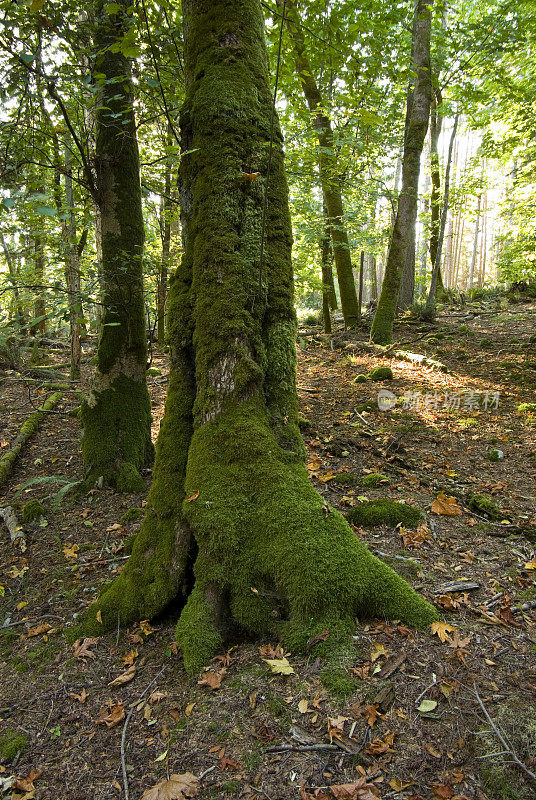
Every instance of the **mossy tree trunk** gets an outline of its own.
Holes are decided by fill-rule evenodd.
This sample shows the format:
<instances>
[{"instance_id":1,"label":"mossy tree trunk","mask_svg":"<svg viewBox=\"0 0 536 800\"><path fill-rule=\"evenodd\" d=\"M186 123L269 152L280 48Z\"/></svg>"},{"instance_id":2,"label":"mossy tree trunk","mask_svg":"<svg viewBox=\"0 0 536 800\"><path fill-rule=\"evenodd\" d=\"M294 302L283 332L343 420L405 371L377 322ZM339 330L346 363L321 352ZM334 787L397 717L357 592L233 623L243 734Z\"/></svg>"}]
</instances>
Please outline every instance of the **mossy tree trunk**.
<instances>
[{"instance_id":1,"label":"mossy tree trunk","mask_svg":"<svg viewBox=\"0 0 536 800\"><path fill-rule=\"evenodd\" d=\"M338 173L337 157L333 132L330 119L325 112L325 104L318 86L313 76L312 69L307 54L305 40L299 24L294 2L287 0L286 7L286 20L293 44L297 71L308 107L313 117L313 123L317 134L319 169L323 198L329 224L340 296L342 314L346 327L355 327L360 320L361 312L358 302L352 266L348 235L344 218L344 209ZM282 10L282 4L279 0L278 5Z\"/></svg>"},{"instance_id":2,"label":"mossy tree trunk","mask_svg":"<svg viewBox=\"0 0 536 800\"><path fill-rule=\"evenodd\" d=\"M331 634L324 647L331 649L352 630L355 614L377 614L421 625L435 619L435 611L400 578L366 549L339 513L329 507L310 484L304 462L305 452L299 431L295 373L295 319L291 257L291 230L280 132L276 124L270 176L267 171L272 100L260 0L184 0L186 97L181 116L181 144L189 154L181 161L181 207L185 252L170 290L168 334L171 346L170 383L146 515L126 569L89 611L81 629L87 633L156 614L179 593L186 599L175 633L190 675L206 664L232 623L250 632L280 635L290 647L304 649L309 638L327 628ZM259 288L259 264L263 194L267 191L266 258ZM244 180L242 172L260 172L257 181Z\"/></svg>"},{"instance_id":3,"label":"mossy tree trunk","mask_svg":"<svg viewBox=\"0 0 536 800\"><path fill-rule=\"evenodd\" d=\"M138 150L133 105L133 91L129 61L120 50L130 27L129 0L109 4L98 0L95 11L95 45L97 53L94 68L95 83L101 88L96 117L96 148L97 198L100 215L104 312L97 356L97 366L89 395L82 407L83 436L82 451L89 475L99 477L125 491L139 491L144 485L138 470L152 460L153 451L150 434L150 403L146 381L146 343L143 289L142 258L144 239Z\"/></svg>"},{"instance_id":4,"label":"mossy tree trunk","mask_svg":"<svg viewBox=\"0 0 536 800\"><path fill-rule=\"evenodd\" d=\"M392 339L392 331L402 276L416 223L420 159L428 126L431 98L430 52L431 18L431 4L426 0L418 0L413 27L413 51L412 66L415 72L415 84L408 107L405 131L402 170L402 187L399 198L396 216L389 247L381 293L371 331L371 339L378 344L389 344Z\"/></svg>"}]
</instances>

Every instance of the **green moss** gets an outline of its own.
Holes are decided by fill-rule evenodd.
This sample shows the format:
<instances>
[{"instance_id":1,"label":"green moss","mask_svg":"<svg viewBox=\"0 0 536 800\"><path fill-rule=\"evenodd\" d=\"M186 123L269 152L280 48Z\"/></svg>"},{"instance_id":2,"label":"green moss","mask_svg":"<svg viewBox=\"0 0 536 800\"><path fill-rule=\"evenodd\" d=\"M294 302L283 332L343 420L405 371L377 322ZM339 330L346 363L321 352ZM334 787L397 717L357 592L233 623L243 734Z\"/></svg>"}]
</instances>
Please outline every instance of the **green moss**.
<instances>
[{"instance_id":1,"label":"green moss","mask_svg":"<svg viewBox=\"0 0 536 800\"><path fill-rule=\"evenodd\" d=\"M382 474L378 473L371 473L364 476L362 480L362 486L366 488L373 488L383 483L391 483L390 478Z\"/></svg>"},{"instance_id":2,"label":"green moss","mask_svg":"<svg viewBox=\"0 0 536 800\"><path fill-rule=\"evenodd\" d=\"M152 368L147 369L146 374L149 376L153 377L162 375L162 370L158 368L154 367L150 367Z\"/></svg>"},{"instance_id":3,"label":"green moss","mask_svg":"<svg viewBox=\"0 0 536 800\"><path fill-rule=\"evenodd\" d=\"M23 506L22 513L22 519L24 523L28 523L38 521L41 517L45 515L45 508L39 499L32 499Z\"/></svg>"},{"instance_id":4,"label":"green moss","mask_svg":"<svg viewBox=\"0 0 536 800\"><path fill-rule=\"evenodd\" d=\"M393 373L391 368L387 366L381 366L371 370L367 376L368 380L372 381L393 380Z\"/></svg>"},{"instance_id":5,"label":"green moss","mask_svg":"<svg viewBox=\"0 0 536 800\"><path fill-rule=\"evenodd\" d=\"M346 486L350 486L357 485L358 481L357 477L353 474L346 471L342 471L334 476L333 483L340 485Z\"/></svg>"},{"instance_id":6,"label":"green moss","mask_svg":"<svg viewBox=\"0 0 536 800\"><path fill-rule=\"evenodd\" d=\"M416 527L423 521L424 517L423 513L414 507L382 498L376 500L363 502L348 511L347 517L353 524L364 527L373 527L387 525L393 527L399 524L409 527Z\"/></svg>"},{"instance_id":7,"label":"green moss","mask_svg":"<svg viewBox=\"0 0 536 800\"><path fill-rule=\"evenodd\" d=\"M473 511L484 515L493 520L498 520L503 518L503 514L499 506L491 496L484 494L474 493L470 493L467 503L468 507Z\"/></svg>"},{"instance_id":8,"label":"green moss","mask_svg":"<svg viewBox=\"0 0 536 800\"><path fill-rule=\"evenodd\" d=\"M42 407L31 414L22 425L16 438L11 448L0 460L0 486L4 482L11 470L16 459L25 443L37 430L42 422L47 416L46 412L54 408L58 403L62 397L61 393L54 393L48 400L44 402Z\"/></svg>"},{"instance_id":9,"label":"green moss","mask_svg":"<svg viewBox=\"0 0 536 800\"><path fill-rule=\"evenodd\" d=\"M145 483L142 477L134 465L134 464L127 462L123 462L116 479L116 487L119 492L128 493L139 493L145 491Z\"/></svg>"},{"instance_id":10,"label":"green moss","mask_svg":"<svg viewBox=\"0 0 536 800\"><path fill-rule=\"evenodd\" d=\"M28 736L23 732L19 732L13 729L7 729L0 737L0 757L5 761L13 761L18 754L25 751L28 748L29 744Z\"/></svg>"},{"instance_id":11,"label":"green moss","mask_svg":"<svg viewBox=\"0 0 536 800\"><path fill-rule=\"evenodd\" d=\"M501 460L501 451L497 450L498 449L491 448L487 453L487 457L490 462L496 462L500 460Z\"/></svg>"},{"instance_id":12,"label":"green moss","mask_svg":"<svg viewBox=\"0 0 536 800\"><path fill-rule=\"evenodd\" d=\"M323 686L334 696L338 698L343 698L356 692L359 684L356 680L351 678L348 674L347 670L342 667L332 666L326 666L321 671L320 676Z\"/></svg>"},{"instance_id":13,"label":"green moss","mask_svg":"<svg viewBox=\"0 0 536 800\"><path fill-rule=\"evenodd\" d=\"M120 519L120 523L123 525L136 521L141 518L142 518L145 512L143 508L139 507L132 507L123 514Z\"/></svg>"},{"instance_id":14,"label":"green moss","mask_svg":"<svg viewBox=\"0 0 536 800\"><path fill-rule=\"evenodd\" d=\"M221 645L223 641L221 632L216 625L212 609L207 602L197 582L181 614L175 632L175 639L182 648L186 671L191 675L195 675L201 667L208 664L213 654Z\"/></svg>"},{"instance_id":15,"label":"green moss","mask_svg":"<svg viewBox=\"0 0 536 800\"><path fill-rule=\"evenodd\" d=\"M507 704L500 704L491 712L493 720L510 744L513 750L523 763L532 763L536 755L536 727L533 709L515 697ZM484 758L477 762L480 766L480 774L485 792L491 797L503 800L529 800L534 797L534 790L521 772L516 770L514 766L495 758ZM490 726L486 725L475 739L478 756L485 756L495 753L501 746L495 734L490 730Z\"/></svg>"},{"instance_id":16,"label":"green moss","mask_svg":"<svg viewBox=\"0 0 536 800\"><path fill-rule=\"evenodd\" d=\"M536 413L536 403L523 403L518 405L517 410L520 413Z\"/></svg>"},{"instance_id":17,"label":"green moss","mask_svg":"<svg viewBox=\"0 0 536 800\"><path fill-rule=\"evenodd\" d=\"M312 424L310 420L304 416L303 415L299 415L298 422L299 427L301 430L305 430L311 428Z\"/></svg>"},{"instance_id":18,"label":"green moss","mask_svg":"<svg viewBox=\"0 0 536 800\"><path fill-rule=\"evenodd\" d=\"M379 558L399 575L406 580L413 581L422 576L422 567L418 562L410 558L397 558L386 555L383 555Z\"/></svg>"},{"instance_id":19,"label":"green moss","mask_svg":"<svg viewBox=\"0 0 536 800\"><path fill-rule=\"evenodd\" d=\"M485 349L490 349L493 347L493 343L491 339L487 338L482 338L484 339L481 339L479 344L480 348Z\"/></svg>"},{"instance_id":20,"label":"green moss","mask_svg":"<svg viewBox=\"0 0 536 800\"><path fill-rule=\"evenodd\" d=\"M367 381L367 376L364 374L358 374L354 379L354 383L366 383Z\"/></svg>"}]
</instances>

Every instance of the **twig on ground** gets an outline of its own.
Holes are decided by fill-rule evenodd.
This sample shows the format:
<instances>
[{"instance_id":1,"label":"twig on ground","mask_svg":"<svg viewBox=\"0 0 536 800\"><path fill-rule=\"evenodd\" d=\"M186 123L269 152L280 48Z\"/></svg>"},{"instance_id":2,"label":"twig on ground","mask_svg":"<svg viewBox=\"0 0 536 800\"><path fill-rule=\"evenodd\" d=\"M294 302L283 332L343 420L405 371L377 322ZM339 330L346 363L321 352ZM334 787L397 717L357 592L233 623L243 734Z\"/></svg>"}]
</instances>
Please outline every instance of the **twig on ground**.
<instances>
[{"instance_id":1,"label":"twig on ground","mask_svg":"<svg viewBox=\"0 0 536 800\"><path fill-rule=\"evenodd\" d=\"M536 785L536 774L529 770L517 755L510 744L506 740L502 732L494 722L486 708L478 692L475 681L473 681L473 693L488 723L500 742L504 749L504 753L498 753L493 755L498 755L507 754L511 758L513 763L527 776L534 785Z\"/></svg>"}]
</instances>

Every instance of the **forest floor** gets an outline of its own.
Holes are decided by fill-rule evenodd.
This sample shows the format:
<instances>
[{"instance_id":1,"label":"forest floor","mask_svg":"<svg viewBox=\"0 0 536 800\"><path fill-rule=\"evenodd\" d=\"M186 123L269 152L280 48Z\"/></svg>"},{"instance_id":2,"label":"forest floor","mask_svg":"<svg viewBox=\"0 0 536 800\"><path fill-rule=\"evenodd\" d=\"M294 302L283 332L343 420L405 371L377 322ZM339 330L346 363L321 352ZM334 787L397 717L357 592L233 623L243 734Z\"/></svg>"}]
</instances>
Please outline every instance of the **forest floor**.
<instances>
[{"instance_id":1,"label":"forest floor","mask_svg":"<svg viewBox=\"0 0 536 800\"><path fill-rule=\"evenodd\" d=\"M445 624L418 633L393 620L355 620L355 658L346 680L324 674L319 660L286 653L292 674L272 673L264 659L284 656L277 642L237 639L215 658L198 682L188 682L173 637L176 609L161 618L69 646L63 632L125 562L124 541L139 528L139 520L121 520L126 511L143 508L145 496L120 495L106 488L66 496L56 512L49 499L46 514L33 524L23 524L27 544L24 553L0 524L0 673L0 748L6 757L0 760L0 796L46 800L109 800L125 797L121 750L132 800L190 797L199 784L199 797L279 800L345 798L520 800L535 797L530 777L512 762L516 756L531 773L536 772L536 606L535 414L518 412L518 404L535 402L535 303L497 309L475 305L443 312L434 326L409 320L396 327L396 338L407 349L444 362L445 372L388 355L381 358L362 348L369 328L353 334L335 330L332 348L319 329L308 328L299 334L299 390L311 478L328 503L345 513L362 498L385 497L415 505L426 513L426 524L415 530L384 527L354 530L375 551L388 555L415 587L442 610ZM7 484L0 488L0 507L56 494L61 483L24 485L29 479L56 475L76 481L82 476L79 420L65 413L78 404L75 394L68 393L22 450ZM0 372L0 455L7 451L25 417L41 399L34 386ZM166 386L167 357L160 355L153 362L163 373L150 378L155 435L162 417ZM355 382L356 375L385 364L393 368L394 380ZM469 508L471 493L485 494L497 504L497 510ZM399 401L390 411L378 409L378 390L389 390ZM23 734L23 752L7 753L14 733ZM507 749L494 733L485 713L508 738ZM385 475L375 487L367 474ZM447 584L464 580L459 592ZM192 773L181 782L168 777Z\"/></svg>"}]
</instances>

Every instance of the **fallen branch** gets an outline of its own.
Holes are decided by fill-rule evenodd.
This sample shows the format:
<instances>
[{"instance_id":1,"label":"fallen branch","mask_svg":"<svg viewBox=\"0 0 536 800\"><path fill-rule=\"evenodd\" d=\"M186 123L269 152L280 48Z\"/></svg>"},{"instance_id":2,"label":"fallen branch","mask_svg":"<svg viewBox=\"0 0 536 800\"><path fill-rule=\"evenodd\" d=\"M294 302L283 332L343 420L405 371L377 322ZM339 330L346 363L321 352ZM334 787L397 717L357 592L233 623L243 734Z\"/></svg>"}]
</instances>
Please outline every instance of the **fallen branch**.
<instances>
[{"instance_id":1,"label":"fallen branch","mask_svg":"<svg viewBox=\"0 0 536 800\"><path fill-rule=\"evenodd\" d=\"M10 535L11 542L13 543L17 541L20 546L22 551L26 550L26 544L24 531L19 524L13 508L10 505L5 507L0 507L0 517L3 521Z\"/></svg>"},{"instance_id":2,"label":"fallen branch","mask_svg":"<svg viewBox=\"0 0 536 800\"><path fill-rule=\"evenodd\" d=\"M41 423L46 416L46 412L54 408L58 403L63 395L59 391L46 400L41 408L30 414L23 424L9 451L0 459L0 486L4 483L11 470L16 459L25 443L38 429Z\"/></svg>"},{"instance_id":3,"label":"fallen branch","mask_svg":"<svg viewBox=\"0 0 536 800\"><path fill-rule=\"evenodd\" d=\"M389 357L409 362L419 366L424 366L436 369L441 372L448 372L447 366L443 363L422 354L418 354L396 349L396 345L391 345L386 347L369 342L348 343L344 349L363 349L380 357Z\"/></svg>"}]
</instances>

